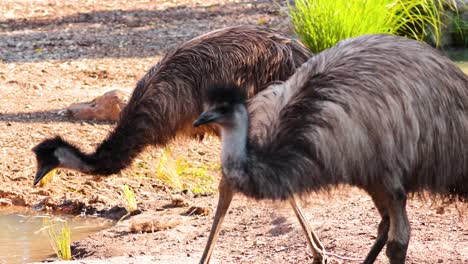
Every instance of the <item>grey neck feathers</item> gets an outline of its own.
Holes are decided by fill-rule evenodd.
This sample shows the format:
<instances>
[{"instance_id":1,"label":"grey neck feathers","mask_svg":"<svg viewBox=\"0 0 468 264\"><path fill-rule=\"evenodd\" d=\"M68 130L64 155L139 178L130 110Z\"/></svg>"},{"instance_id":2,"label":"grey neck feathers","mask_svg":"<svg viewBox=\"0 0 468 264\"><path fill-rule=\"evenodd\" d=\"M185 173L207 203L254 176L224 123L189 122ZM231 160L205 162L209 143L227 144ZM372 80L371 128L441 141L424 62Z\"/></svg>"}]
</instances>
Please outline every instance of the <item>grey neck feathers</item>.
<instances>
[{"instance_id":1,"label":"grey neck feathers","mask_svg":"<svg viewBox=\"0 0 468 264\"><path fill-rule=\"evenodd\" d=\"M54 153L55 157L59 160L60 164L60 167L66 168L74 170L83 172L88 173L92 172L92 167L89 165L79 157L73 152L66 148L57 148Z\"/></svg>"},{"instance_id":2,"label":"grey neck feathers","mask_svg":"<svg viewBox=\"0 0 468 264\"><path fill-rule=\"evenodd\" d=\"M231 124L227 125L223 125L221 130L222 136L221 143L222 141L222 158L223 170L231 170L231 167L237 165L241 165L247 158L248 125L249 121L248 113L246 107L243 105L237 105L235 110L234 117Z\"/></svg>"}]
</instances>

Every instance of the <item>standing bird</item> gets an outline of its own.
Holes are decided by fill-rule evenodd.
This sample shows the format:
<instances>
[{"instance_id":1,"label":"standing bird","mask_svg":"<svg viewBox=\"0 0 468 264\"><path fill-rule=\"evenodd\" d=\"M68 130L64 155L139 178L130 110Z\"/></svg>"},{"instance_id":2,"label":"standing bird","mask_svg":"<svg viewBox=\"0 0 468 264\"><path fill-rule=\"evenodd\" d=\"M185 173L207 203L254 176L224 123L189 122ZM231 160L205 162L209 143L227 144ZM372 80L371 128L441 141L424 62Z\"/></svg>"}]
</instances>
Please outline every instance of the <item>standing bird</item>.
<instances>
[{"instance_id":1,"label":"standing bird","mask_svg":"<svg viewBox=\"0 0 468 264\"><path fill-rule=\"evenodd\" d=\"M117 126L97 148L94 153L84 153L77 147L59 137L44 140L32 149L36 155L38 167L34 181L35 185L49 172L56 168L65 168L96 175L108 175L116 173L129 166L134 158L148 145L164 146L177 135L192 133L192 122L202 111L202 93L215 82L229 83L234 82L240 85L248 97L252 96L262 90L272 81L285 80L292 75L299 66L313 55L298 42L276 31L250 26L236 26L213 31L189 41L170 52L139 81L127 105L123 110ZM300 222L306 232L308 242L316 259L323 259L322 246L310 228L308 223L303 216ZM302 216L301 210L292 199L290 204ZM209 260L211 251L207 250L204 258Z\"/></svg>"},{"instance_id":2,"label":"standing bird","mask_svg":"<svg viewBox=\"0 0 468 264\"><path fill-rule=\"evenodd\" d=\"M234 191L256 199L282 200L343 184L359 187L369 193L382 218L378 230L378 237L363 263L373 263L385 244L387 256L392 264L404 263L410 236L410 226L406 210L407 194L427 191L441 198L468 200L468 77L452 62L430 46L406 38L388 35L367 35L343 41L312 58L297 70L295 74L284 83L271 86L253 97L246 107L244 90L235 85L218 85L208 90L206 97L207 110L194 122L194 126L213 123L221 126L223 178L219 190L227 199L219 205L211 233L218 233Z\"/></svg>"}]
</instances>

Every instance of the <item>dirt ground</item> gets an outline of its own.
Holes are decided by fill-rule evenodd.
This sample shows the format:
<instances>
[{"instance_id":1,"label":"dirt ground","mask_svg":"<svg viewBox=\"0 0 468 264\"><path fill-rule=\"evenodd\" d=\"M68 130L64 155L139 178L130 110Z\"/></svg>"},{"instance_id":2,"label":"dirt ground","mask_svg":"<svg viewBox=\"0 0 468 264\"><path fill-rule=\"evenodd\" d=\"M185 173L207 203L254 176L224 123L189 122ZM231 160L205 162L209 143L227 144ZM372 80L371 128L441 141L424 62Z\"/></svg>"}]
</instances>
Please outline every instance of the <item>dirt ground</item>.
<instances>
[{"instance_id":1,"label":"dirt ground","mask_svg":"<svg viewBox=\"0 0 468 264\"><path fill-rule=\"evenodd\" d=\"M0 7L0 204L25 206L64 213L99 212L106 217L117 218L124 213L119 195L120 186L125 182L135 189L143 212L106 230L73 244L73 252L78 259L95 259L119 256L133 257L150 256L177 256L194 260L200 257L210 229L213 215L185 215L187 207L169 207L172 190L154 178L134 176L143 169L136 165L115 176L99 179L69 171L61 171L59 180L45 187L32 187L35 161L30 149L44 138L58 133L90 152L112 128L114 124L74 121L62 115L63 110L72 103L89 100L106 91L118 88L130 92L140 77L171 47L206 32L229 25L246 24L261 25L291 33L284 7L268 1L239 1L137 0L133 1L93 0L72 1L56 0L5 0ZM222 263L306 263L311 261L301 229L288 205L252 201L239 196L233 202L214 252L214 259ZM306 214L329 252L355 259L363 259L375 238L379 216L369 197L361 191L349 187L328 195L317 194L307 199ZM453 205L442 207L431 202L412 199L407 206L412 227L412 236L407 259L407 263L468 263L468 226L465 213ZM202 142L187 140L175 142L172 146L178 154L200 163L217 162L220 142L215 138L208 138ZM178 221L178 225L171 229L150 233L130 233L129 225L144 221ZM208 206L214 211L218 195L197 196L186 196L191 205ZM157 160L160 150L150 148L139 159ZM331 257L331 263L345 263L358 261ZM382 253L377 262L387 263Z\"/></svg>"}]
</instances>

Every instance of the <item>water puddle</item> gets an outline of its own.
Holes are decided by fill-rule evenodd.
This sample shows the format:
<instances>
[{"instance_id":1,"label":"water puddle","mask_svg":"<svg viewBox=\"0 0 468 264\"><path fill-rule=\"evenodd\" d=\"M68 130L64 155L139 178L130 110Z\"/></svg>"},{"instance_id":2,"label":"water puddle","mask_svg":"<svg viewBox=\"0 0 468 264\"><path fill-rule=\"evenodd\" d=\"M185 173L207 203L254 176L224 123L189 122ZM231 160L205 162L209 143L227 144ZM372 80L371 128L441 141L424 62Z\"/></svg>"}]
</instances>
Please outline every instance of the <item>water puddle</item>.
<instances>
[{"instance_id":1,"label":"water puddle","mask_svg":"<svg viewBox=\"0 0 468 264\"><path fill-rule=\"evenodd\" d=\"M9 264L26 263L45 260L47 258L55 255L48 236L47 232L43 231L43 221L45 217L51 220L59 218L63 220L67 220L71 231L71 240L74 241L81 239L93 233L112 226L114 222L106 219L90 216L54 216L36 213L29 210L16 208L14 209L0 209L0 264Z\"/></svg>"}]
</instances>

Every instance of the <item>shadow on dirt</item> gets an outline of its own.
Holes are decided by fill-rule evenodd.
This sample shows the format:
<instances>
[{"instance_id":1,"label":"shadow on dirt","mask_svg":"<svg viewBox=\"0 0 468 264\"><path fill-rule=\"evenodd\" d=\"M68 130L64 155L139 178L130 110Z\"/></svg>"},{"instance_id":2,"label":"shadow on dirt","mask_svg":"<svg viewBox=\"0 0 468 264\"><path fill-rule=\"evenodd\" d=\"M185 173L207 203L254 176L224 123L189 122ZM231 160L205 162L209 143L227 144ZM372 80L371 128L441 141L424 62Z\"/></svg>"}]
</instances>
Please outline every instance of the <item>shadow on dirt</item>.
<instances>
[{"instance_id":1,"label":"shadow on dirt","mask_svg":"<svg viewBox=\"0 0 468 264\"><path fill-rule=\"evenodd\" d=\"M125 10L99 11L87 13L79 13L59 18L45 19L11 19L0 21L0 59L6 62L28 62L32 61L112 57L113 58L144 57L159 55L165 52L168 48L206 32L225 26L227 18L231 20L237 18L241 21L249 16L256 16L260 13L274 15L279 12L273 5L264 1L247 2L208 6L183 6L173 7L161 10Z\"/></svg>"},{"instance_id":2,"label":"shadow on dirt","mask_svg":"<svg viewBox=\"0 0 468 264\"><path fill-rule=\"evenodd\" d=\"M62 114L58 114L64 110L60 109L45 111L30 112L8 113L4 114L0 114L0 122L7 123L7 127L9 122L22 123L35 123L56 122L79 123L85 123L103 125L114 124L114 122L103 121L89 120L82 120L74 119Z\"/></svg>"}]
</instances>

